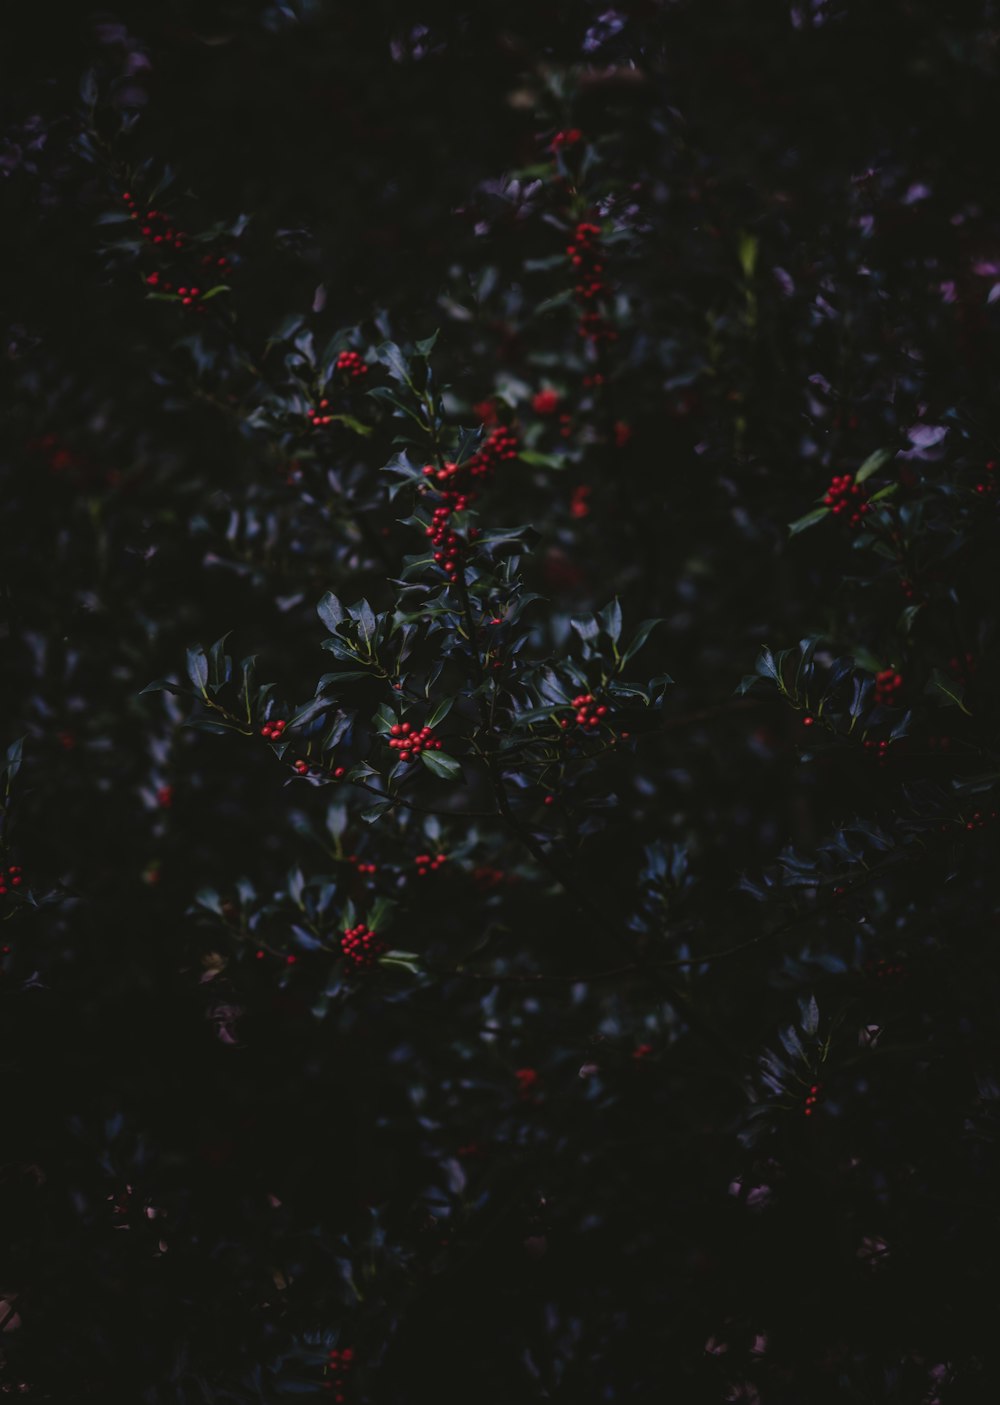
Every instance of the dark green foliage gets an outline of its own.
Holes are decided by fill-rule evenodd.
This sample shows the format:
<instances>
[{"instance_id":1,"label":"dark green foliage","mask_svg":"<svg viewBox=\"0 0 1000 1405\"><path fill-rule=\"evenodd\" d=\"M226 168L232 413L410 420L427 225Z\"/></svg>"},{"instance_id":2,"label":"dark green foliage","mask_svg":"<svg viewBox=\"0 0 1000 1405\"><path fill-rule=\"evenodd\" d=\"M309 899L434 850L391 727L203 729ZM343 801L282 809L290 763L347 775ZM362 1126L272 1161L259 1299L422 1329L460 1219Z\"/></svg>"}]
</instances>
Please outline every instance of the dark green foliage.
<instances>
[{"instance_id":1,"label":"dark green foliage","mask_svg":"<svg viewBox=\"0 0 1000 1405\"><path fill-rule=\"evenodd\" d=\"M1000 213L980 147L997 117L995 28L988 6L513 4L348 7L317 0L199 6L178 1L56 27L43 5L11 19L3 91L6 373L0 1001L5 1101L0 1181L0 1383L46 1400L448 1402L982 1401L991 1375L1000 1091L996 552L1000 437L995 404Z\"/></svg>"}]
</instances>

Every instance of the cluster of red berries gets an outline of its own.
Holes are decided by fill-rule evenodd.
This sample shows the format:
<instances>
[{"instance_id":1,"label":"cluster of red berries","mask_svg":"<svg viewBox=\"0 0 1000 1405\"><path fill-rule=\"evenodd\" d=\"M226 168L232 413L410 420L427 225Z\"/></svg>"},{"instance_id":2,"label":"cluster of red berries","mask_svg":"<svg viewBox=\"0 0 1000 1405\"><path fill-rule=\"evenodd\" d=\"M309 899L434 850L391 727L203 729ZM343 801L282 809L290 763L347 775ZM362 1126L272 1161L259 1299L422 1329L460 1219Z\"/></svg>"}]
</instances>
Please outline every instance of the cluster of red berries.
<instances>
[{"instance_id":1,"label":"cluster of red berries","mask_svg":"<svg viewBox=\"0 0 1000 1405\"><path fill-rule=\"evenodd\" d=\"M285 720L278 719L274 721L265 723L261 728L261 735L267 739L272 741L276 741L280 739L287 725Z\"/></svg>"},{"instance_id":2,"label":"cluster of red berries","mask_svg":"<svg viewBox=\"0 0 1000 1405\"><path fill-rule=\"evenodd\" d=\"M318 408L309 410L308 415L311 425L315 428L322 427L333 422L334 415L324 412L329 409L330 403L327 398L323 398L319 402Z\"/></svg>"},{"instance_id":3,"label":"cluster of red berries","mask_svg":"<svg viewBox=\"0 0 1000 1405\"><path fill-rule=\"evenodd\" d=\"M358 352L351 350L345 350L338 355L335 365L335 370L344 373L354 380L363 379L368 373L368 367L364 362Z\"/></svg>"},{"instance_id":4,"label":"cluster of red berries","mask_svg":"<svg viewBox=\"0 0 1000 1405\"><path fill-rule=\"evenodd\" d=\"M500 462L516 458L518 449L516 436L503 425L493 430L477 451L461 464L447 462L440 466L426 465L423 470L424 476L441 486L442 491L459 481L465 476L475 480L481 480L492 476ZM467 501L472 502L472 495L467 495Z\"/></svg>"},{"instance_id":5,"label":"cluster of red berries","mask_svg":"<svg viewBox=\"0 0 1000 1405\"><path fill-rule=\"evenodd\" d=\"M357 968L370 967L376 963L380 955L388 948L364 922L359 922L353 928L345 929L341 942L342 953L347 960Z\"/></svg>"},{"instance_id":6,"label":"cluster of red berries","mask_svg":"<svg viewBox=\"0 0 1000 1405\"><path fill-rule=\"evenodd\" d=\"M181 285L175 288L174 284L168 281L162 281L159 272L155 271L146 276L145 283L155 290L167 293L176 293L182 305L192 307L198 312L203 312L205 308L203 303L199 301L203 295L203 290L196 286Z\"/></svg>"},{"instance_id":7,"label":"cluster of red berries","mask_svg":"<svg viewBox=\"0 0 1000 1405\"><path fill-rule=\"evenodd\" d=\"M479 866L474 869L472 875L473 881L481 891L491 891L516 880L503 870L492 866Z\"/></svg>"},{"instance_id":8,"label":"cluster of red berries","mask_svg":"<svg viewBox=\"0 0 1000 1405\"><path fill-rule=\"evenodd\" d=\"M16 889L23 885L23 876L21 866L17 865L9 865L5 871L0 870L0 896L5 896L10 889Z\"/></svg>"},{"instance_id":9,"label":"cluster of red berries","mask_svg":"<svg viewBox=\"0 0 1000 1405\"><path fill-rule=\"evenodd\" d=\"M581 129L572 128L558 131L553 138L549 150L554 154L565 147L575 145L581 141L583 135Z\"/></svg>"},{"instance_id":10,"label":"cluster of red berries","mask_svg":"<svg viewBox=\"0 0 1000 1405\"><path fill-rule=\"evenodd\" d=\"M596 388L605 384L607 378L603 373L597 372L583 377L582 383L585 388Z\"/></svg>"},{"instance_id":11,"label":"cluster of red berries","mask_svg":"<svg viewBox=\"0 0 1000 1405\"><path fill-rule=\"evenodd\" d=\"M173 802L173 787L168 785L164 785L158 788L156 795L157 806L164 809L171 807Z\"/></svg>"},{"instance_id":12,"label":"cluster of red berries","mask_svg":"<svg viewBox=\"0 0 1000 1405\"><path fill-rule=\"evenodd\" d=\"M463 466L475 480L491 477L500 463L515 459L518 453L518 446L515 434L505 426L498 426Z\"/></svg>"},{"instance_id":13,"label":"cluster of red berries","mask_svg":"<svg viewBox=\"0 0 1000 1405\"><path fill-rule=\"evenodd\" d=\"M348 858L347 862L354 866L357 872L362 875L374 875L377 870L377 866L373 863L360 861L356 854L352 854Z\"/></svg>"},{"instance_id":14,"label":"cluster of red berries","mask_svg":"<svg viewBox=\"0 0 1000 1405\"><path fill-rule=\"evenodd\" d=\"M936 735L932 734L927 737L927 745L930 750L950 751L951 743L951 738L946 735Z\"/></svg>"},{"instance_id":15,"label":"cluster of red berries","mask_svg":"<svg viewBox=\"0 0 1000 1405\"><path fill-rule=\"evenodd\" d=\"M877 704L884 706L894 706L898 701L903 685L903 677L891 667L880 671L876 676L875 683L875 700Z\"/></svg>"},{"instance_id":16,"label":"cluster of red berries","mask_svg":"<svg viewBox=\"0 0 1000 1405\"><path fill-rule=\"evenodd\" d=\"M487 427L498 423L498 409L495 401L488 399L473 403L472 410L482 425Z\"/></svg>"},{"instance_id":17,"label":"cluster of red berries","mask_svg":"<svg viewBox=\"0 0 1000 1405\"><path fill-rule=\"evenodd\" d=\"M804 1112L803 1115L807 1117L812 1116L822 1090L823 1085L819 1083L812 1084L805 1100Z\"/></svg>"},{"instance_id":18,"label":"cluster of red berries","mask_svg":"<svg viewBox=\"0 0 1000 1405\"><path fill-rule=\"evenodd\" d=\"M578 334L594 344L603 341L615 341L618 333L608 327L604 317L591 306L607 289L601 277L604 270L604 255L599 243L600 227L593 223L581 222L576 226L572 242L566 246L566 252L578 280L574 287L574 293L582 309Z\"/></svg>"},{"instance_id":19,"label":"cluster of red berries","mask_svg":"<svg viewBox=\"0 0 1000 1405\"><path fill-rule=\"evenodd\" d=\"M142 220L141 229L142 236L157 246L164 245L180 252L185 247L186 233L173 229L167 215L155 209L148 210L141 217L134 197L128 192L124 192L122 198L129 210L132 219L137 221Z\"/></svg>"},{"instance_id":20,"label":"cluster of red berries","mask_svg":"<svg viewBox=\"0 0 1000 1405\"><path fill-rule=\"evenodd\" d=\"M888 752L890 743L887 739L875 740L869 739L864 741L863 745L865 750L876 759L882 768L888 763Z\"/></svg>"},{"instance_id":21,"label":"cluster of red berries","mask_svg":"<svg viewBox=\"0 0 1000 1405\"><path fill-rule=\"evenodd\" d=\"M867 961L864 966L865 973L878 980L899 979L905 975L905 966L901 963L891 963L884 958L880 958L876 961Z\"/></svg>"},{"instance_id":22,"label":"cluster of red berries","mask_svg":"<svg viewBox=\"0 0 1000 1405\"><path fill-rule=\"evenodd\" d=\"M567 255L580 280L573 290L580 299L589 300L599 295L605 289L599 275L604 271L603 256L598 240L601 231L598 225L584 222L577 225L574 234L574 241L566 247Z\"/></svg>"},{"instance_id":23,"label":"cluster of red berries","mask_svg":"<svg viewBox=\"0 0 1000 1405\"><path fill-rule=\"evenodd\" d=\"M965 682L971 681L978 669L976 658L973 652L967 650L963 655L950 657L948 664L948 673L957 680Z\"/></svg>"},{"instance_id":24,"label":"cluster of red berries","mask_svg":"<svg viewBox=\"0 0 1000 1405\"><path fill-rule=\"evenodd\" d=\"M200 265L207 270L214 271L216 276L225 277L232 273L233 266L228 256L208 253L201 258Z\"/></svg>"},{"instance_id":25,"label":"cluster of red berries","mask_svg":"<svg viewBox=\"0 0 1000 1405\"><path fill-rule=\"evenodd\" d=\"M333 1390L335 1405L341 1405L346 1399L345 1391L348 1377L353 1365L354 1352L351 1347L329 1350L324 1388Z\"/></svg>"},{"instance_id":26,"label":"cluster of red berries","mask_svg":"<svg viewBox=\"0 0 1000 1405\"><path fill-rule=\"evenodd\" d=\"M321 766L311 765L303 759L298 759L293 764L292 768L297 775L302 776L310 775L321 776L323 772ZM329 771L330 778L340 780L346 773L346 768L341 766Z\"/></svg>"},{"instance_id":27,"label":"cluster of red berries","mask_svg":"<svg viewBox=\"0 0 1000 1405\"><path fill-rule=\"evenodd\" d=\"M435 855L419 854L415 857L418 877L425 877L435 872L447 862L447 854L439 853Z\"/></svg>"},{"instance_id":28,"label":"cluster of red berries","mask_svg":"<svg viewBox=\"0 0 1000 1405\"><path fill-rule=\"evenodd\" d=\"M446 462L439 466L425 465L423 474L441 495L443 502L433 511L431 524L425 530L434 547L433 558L453 584L458 580L463 546L462 539L447 525L451 513L464 511L475 501L477 493L465 482L469 479L479 481L492 476L499 462L515 458L518 452L516 437L502 425L494 430L476 453L463 463ZM477 528L468 531L468 541L472 542L480 535Z\"/></svg>"},{"instance_id":29,"label":"cluster of red berries","mask_svg":"<svg viewBox=\"0 0 1000 1405\"><path fill-rule=\"evenodd\" d=\"M989 478L975 484L975 491L982 495L991 494L996 492L996 480L993 478ZM995 471L997 466L996 461L991 461L986 462L985 467L985 472L992 475Z\"/></svg>"},{"instance_id":30,"label":"cluster of red berries","mask_svg":"<svg viewBox=\"0 0 1000 1405\"><path fill-rule=\"evenodd\" d=\"M600 726L608 711L607 705L597 705L594 695L588 693L578 695L572 699L571 706L576 709L575 722L578 727L588 731L592 731ZM569 719L562 719L559 726L564 730L568 729L571 724Z\"/></svg>"},{"instance_id":31,"label":"cluster of red berries","mask_svg":"<svg viewBox=\"0 0 1000 1405\"><path fill-rule=\"evenodd\" d=\"M914 583L908 579L903 578L900 582L900 588L904 596L908 600L913 600L916 594Z\"/></svg>"},{"instance_id":32,"label":"cluster of red berries","mask_svg":"<svg viewBox=\"0 0 1000 1405\"><path fill-rule=\"evenodd\" d=\"M606 320L599 313L592 311L586 311L581 316L578 326L578 335L587 339L595 344L601 341L609 342L618 340L618 333L607 325Z\"/></svg>"},{"instance_id":33,"label":"cluster of red berries","mask_svg":"<svg viewBox=\"0 0 1000 1405\"><path fill-rule=\"evenodd\" d=\"M973 812L972 816L965 823L964 828L969 832L986 827L987 824L996 822L998 818L998 810L992 810L986 814L982 812Z\"/></svg>"},{"instance_id":34,"label":"cluster of red berries","mask_svg":"<svg viewBox=\"0 0 1000 1405\"><path fill-rule=\"evenodd\" d=\"M423 751L442 750L442 744L440 740L435 740L431 729L426 726L415 730L409 722L395 723L390 728L390 747L399 751L401 762L408 762Z\"/></svg>"},{"instance_id":35,"label":"cluster of red berries","mask_svg":"<svg viewBox=\"0 0 1000 1405\"><path fill-rule=\"evenodd\" d=\"M430 539L434 547L433 558L453 583L458 580L462 547L463 543L459 537L449 526L449 520L452 510L451 505L443 505L434 509L431 523L426 529L426 534Z\"/></svg>"},{"instance_id":36,"label":"cluster of red berries","mask_svg":"<svg viewBox=\"0 0 1000 1405\"><path fill-rule=\"evenodd\" d=\"M871 508L867 501L857 501L863 494L863 487L854 481L854 474L845 473L833 477L823 499L824 505L830 508L833 516L843 518L853 528L859 527Z\"/></svg>"}]
</instances>

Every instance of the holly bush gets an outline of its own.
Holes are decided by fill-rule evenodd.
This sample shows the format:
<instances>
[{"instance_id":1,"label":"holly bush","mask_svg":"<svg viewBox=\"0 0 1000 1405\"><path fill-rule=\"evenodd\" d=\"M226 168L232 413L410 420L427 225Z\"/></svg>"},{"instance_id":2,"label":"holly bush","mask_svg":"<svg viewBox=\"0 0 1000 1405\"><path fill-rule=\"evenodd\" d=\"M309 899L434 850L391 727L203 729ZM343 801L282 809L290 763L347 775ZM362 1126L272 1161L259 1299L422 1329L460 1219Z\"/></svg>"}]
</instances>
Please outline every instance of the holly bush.
<instances>
[{"instance_id":1,"label":"holly bush","mask_svg":"<svg viewBox=\"0 0 1000 1405\"><path fill-rule=\"evenodd\" d=\"M987 1397L1000 1230L993 1204L1000 1127L997 653L999 423L995 403L1000 210L980 152L999 90L989 5L801 3L442 4L169 3L58 23L44 5L10 18L3 90L7 362L4 579L5 761L0 835L4 1120L0 1389L52 1401L424 1401L980 1401Z\"/></svg>"}]
</instances>

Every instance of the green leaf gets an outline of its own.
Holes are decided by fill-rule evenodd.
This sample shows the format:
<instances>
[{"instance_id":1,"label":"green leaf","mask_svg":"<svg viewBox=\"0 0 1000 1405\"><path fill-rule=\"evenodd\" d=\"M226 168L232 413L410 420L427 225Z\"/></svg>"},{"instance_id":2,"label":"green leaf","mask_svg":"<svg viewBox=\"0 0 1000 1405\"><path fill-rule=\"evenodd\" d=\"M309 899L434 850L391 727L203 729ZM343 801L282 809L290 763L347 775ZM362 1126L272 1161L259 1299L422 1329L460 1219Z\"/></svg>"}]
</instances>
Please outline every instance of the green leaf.
<instances>
[{"instance_id":1,"label":"green leaf","mask_svg":"<svg viewBox=\"0 0 1000 1405\"><path fill-rule=\"evenodd\" d=\"M778 667L769 648L762 646L760 653L755 663L755 669L758 675L772 680L780 686L781 679Z\"/></svg>"},{"instance_id":2,"label":"green leaf","mask_svg":"<svg viewBox=\"0 0 1000 1405\"><path fill-rule=\"evenodd\" d=\"M413 407L406 404L389 388L385 386L376 386L366 392L367 396L380 402L390 404L396 410L407 416L423 428L424 422L420 415L415 411Z\"/></svg>"},{"instance_id":3,"label":"green leaf","mask_svg":"<svg viewBox=\"0 0 1000 1405\"><path fill-rule=\"evenodd\" d=\"M230 631L212 645L209 655L208 664L208 685L214 696L228 680L231 674L231 658L227 657L224 652L225 643L233 631Z\"/></svg>"},{"instance_id":4,"label":"green leaf","mask_svg":"<svg viewBox=\"0 0 1000 1405\"><path fill-rule=\"evenodd\" d=\"M420 961L417 954L394 950L390 950L379 958L379 964L384 966L397 967L407 970L414 974L418 974L421 969Z\"/></svg>"},{"instance_id":5,"label":"green leaf","mask_svg":"<svg viewBox=\"0 0 1000 1405\"><path fill-rule=\"evenodd\" d=\"M289 314L280 322L278 326L268 339L265 345L265 352L275 345L291 339L296 331L300 328L304 320L302 314Z\"/></svg>"},{"instance_id":6,"label":"green leaf","mask_svg":"<svg viewBox=\"0 0 1000 1405\"><path fill-rule=\"evenodd\" d=\"M538 318L555 309L566 305L574 299L574 292L570 289L566 289L538 303L534 310L533 317Z\"/></svg>"},{"instance_id":7,"label":"green leaf","mask_svg":"<svg viewBox=\"0 0 1000 1405\"><path fill-rule=\"evenodd\" d=\"M567 468L570 462L568 457L528 450L519 451L518 457L525 464L559 470Z\"/></svg>"},{"instance_id":8,"label":"green leaf","mask_svg":"<svg viewBox=\"0 0 1000 1405\"><path fill-rule=\"evenodd\" d=\"M869 497L868 502L875 503L893 496L898 490L899 485L896 483L892 483L883 487Z\"/></svg>"},{"instance_id":9,"label":"green leaf","mask_svg":"<svg viewBox=\"0 0 1000 1405\"><path fill-rule=\"evenodd\" d=\"M421 751L420 758L425 767L435 776L445 779L456 779L462 777L462 769L460 764L456 759L441 752L433 751Z\"/></svg>"},{"instance_id":10,"label":"green leaf","mask_svg":"<svg viewBox=\"0 0 1000 1405\"><path fill-rule=\"evenodd\" d=\"M136 695L139 697L161 691L166 691L176 696L185 697L193 696L189 690L167 680L156 680L145 687Z\"/></svg>"},{"instance_id":11,"label":"green leaf","mask_svg":"<svg viewBox=\"0 0 1000 1405\"><path fill-rule=\"evenodd\" d=\"M631 659L645 645L653 630L660 624L665 622L662 618L651 618L641 622L631 642L626 649L621 660L623 666L628 663Z\"/></svg>"},{"instance_id":12,"label":"green leaf","mask_svg":"<svg viewBox=\"0 0 1000 1405\"><path fill-rule=\"evenodd\" d=\"M340 601L332 592L327 591L317 605L317 612L321 620L331 633L336 633L339 626L346 617L346 612Z\"/></svg>"},{"instance_id":13,"label":"green leaf","mask_svg":"<svg viewBox=\"0 0 1000 1405\"><path fill-rule=\"evenodd\" d=\"M370 908L367 921L370 928L381 933L385 927L391 925L392 914L397 906L397 901L386 896L379 896L374 902Z\"/></svg>"},{"instance_id":14,"label":"green leaf","mask_svg":"<svg viewBox=\"0 0 1000 1405\"><path fill-rule=\"evenodd\" d=\"M415 343L415 348L418 354L425 359L429 357L437 341L439 334L439 330L436 330L431 336Z\"/></svg>"},{"instance_id":15,"label":"green leaf","mask_svg":"<svg viewBox=\"0 0 1000 1405\"><path fill-rule=\"evenodd\" d=\"M363 437L370 436L373 432L373 427L365 424L353 416L345 413L330 415L329 417L332 421L340 423L353 432Z\"/></svg>"},{"instance_id":16,"label":"green leaf","mask_svg":"<svg viewBox=\"0 0 1000 1405\"><path fill-rule=\"evenodd\" d=\"M297 726L301 726L337 704L337 699L330 697L315 697L288 720L287 726L289 730Z\"/></svg>"},{"instance_id":17,"label":"green leaf","mask_svg":"<svg viewBox=\"0 0 1000 1405\"><path fill-rule=\"evenodd\" d=\"M199 906L221 917L223 913L221 901L218 893L214 889L204 888L197 891L195 895L195 901Z\"/></svg>"},{"instance_id":18,"label":"green leaf","mask_svg":"<svg viewBox=\"0 0 1000 1405\"><path fill-rule=\"evenodd\" d=\"M370 653L377 626L376 616L369 603L364 599L351 609L351 613L358 625L359 639L363 642Z\"/></svg>"},{"instance_id":19,"label":"green leaf","mask_svg":"<svg viewBox=\"0 0 1000 1405\"><path fill-rule=\"evenodd\" d=\"M830 510L824 506L812 510L789 525L789 535L793 536L813 526L828 516Z\"/></svg>"},{"instance_id":20,"label":"green leaf","mask_svg":"<svg viewBox=\"0 0 1000 1405\"><path fill-rule=\"evenodd\" d=\"M412 387L412 383L409 373L409 365L398 346L390 341L385 341L376 348L375 353L377 360L387 368L391 377L408 387Z\"/></svg>"},{"instance_id":21,"label":"green leaf","mask_svg":"<svg viewBox=\"0 0 1000 1405\"><path fill-rule=\"evenodd\" d=\"M223 293L227 293L232 290L229 285L219 284L221 285L215 285L201 295L200 301L204 302L212 299Z\"/></svg>"},{"instance_id":22,"label":"green leaf","mask_svg":"<svg viewBox=\"0 0 1000 1405\"><path fill-rule=\"evenodd\" d=\"M902 612L900 618L900 626L902 633L907 634L911 632L915 623L918 614L923 608L923 604L916 604L907 606Z\"/></svg>"},{"instance_id":23,"label":"green leaf","mask_svg":"<svg viewBox=\"0 0 1000 1405\"><path fill-rule=\"evenodd\" d=\"M857 471L855 475L855 482L861 484L878 471L894 457L894 450L880 449L869 455Z\"/></svg>"},{"instance_id":24,"label":"green leaf","mask_svg":"<svg viewBox=\"0 0 1000 1405\"><path fill-rule=\"evenodd\" d=\"M367 669L361 670L347 670L337 673L329 673L322 675L318 682L317 686L321 688L334 684L341 684L352 681L371 678L371 672Z\"/></svg>"},{"instance_id":25,"label":"green leaf","mask_svg":"<svg viewBox=\"0 0 1000 1405\"><path fill-rule=\"evenodd\" d=\"M616 644L621 635L622 623L622 612L619 600L617 597L600 611L599 618L606 633L612 642Z\"/></svg>"},{"instance_id":26,"label":"green leaf","mask_svg":"<svg viewBox=\"0 0 1000 1405\"><path fill-rule=\"evenodd\" d=\"M217 735L222 735L237 730L234 726L208 717L195 717L184 724L191 729Z\"/></svg>"},{"instance_id":27,"label":"green leaf","mask_svg":"<svg viewBox=\"0 0 1000 1405\"><path fill-rule=\"evenodd\" d=\"M359 662L356 650L352 642L344 640L337 636L322 640L320 647L333 653L338 658L355 663Z\"/></svg>"},{"instance_id":28,"label":"green leaf","mask_svg":"<svg viewBox=\"0 0 1000 1405\"><path fill-rule=\"evenodd\" d=\"M436 727L449 713L453 705L455 700L454 696L449 696L445 698L436 706L427 719L426 725L432 728Z\"/></svg>"},{"instance_id":29,"label":"green leaf","mask_svg":"<svg viewBox=\"0 0 1000 1405\"><path fill-rule=\"evenodd\" d=\"M207 656L205 651L200 645L187 648L187 669L188 675L197 690L204 696L206 692L209 673Z\"/></svg>"},{"instance_id":30,"label":"green leaf","mask_svg":"<svg viewBox=\"0 0 1000 1405\"><path fill-rule=\"evenodd\" d=\"M287 879L287 888L292 901L301 909L304 886L304 877L300 868L296 867L289 871Z\"/></svg>"},{"instance_id":31,"label":"green leaf","mask_svg":"<svg viewBox=\"0 0 1000 1405\"><path fill-rule=\"evenodd\" d=\"M22 763L23 745L26 738L22 736L9 745L5 754L6 759L3 771L6 776L8 786L18 772Z\"/></svg>"},{"instance_id":32,"label":"green leaf","mask_svg":"<svg viewBox=\"0 0 1000 1405\"><path fill-rule=\"evenodd\" d=\"M600 632L600 626L596 617L592 615L571 617L570 624L573 630L577 633L581 640L587 641L597 638Z\"/></svg>"},{"instance_id":33,"label":"green leaf","mask_svg":"<svg viewBox=\"0 0 1000 1405\"><path fill-rule=\"evenodd\" d=\"M800 997L799 1002L801 1021L801 1028L806 1035L812 1037L817 1034L819 1026L819 1012L817 1002L814 995L810 995L808 1001Z\"/></svg>"},{"instance_id":34,"label":"green leaf","mask_svg":"<svg viewBox=\"0 0 1000 1405\"><path fill-rule=\"evenodd\" d=\"M934 668L930 679L924 691L932 696L936 691L941 694L951 703L955 705L967 716L971 716L972 712L964 705L964 684L955 680L938 668Z\"/></svg>"},{"instance_id":35,"label":"green leaf","mask_svg":"<svg viewBox=\"0 0 1000 1405\"><path fill-rule=\"evenodd\" d=\"M352 337L352 329L342 329L333 335L325 347L319 362L319 369L321 381L325 385L335 361L341 352L349 348Z\"/></svg>"},{"instance_id":36,"label":"green leaf","mask_svg":"<svg viewBox=\"0 0 1000 1405\"><path fill-rule=\"evenodd\" d=\"M738 249L738 256L744 275L747 279L753 278L759 245L756 237L748 232L743 232L740 237Z\"/></svg>"}]
</instances>

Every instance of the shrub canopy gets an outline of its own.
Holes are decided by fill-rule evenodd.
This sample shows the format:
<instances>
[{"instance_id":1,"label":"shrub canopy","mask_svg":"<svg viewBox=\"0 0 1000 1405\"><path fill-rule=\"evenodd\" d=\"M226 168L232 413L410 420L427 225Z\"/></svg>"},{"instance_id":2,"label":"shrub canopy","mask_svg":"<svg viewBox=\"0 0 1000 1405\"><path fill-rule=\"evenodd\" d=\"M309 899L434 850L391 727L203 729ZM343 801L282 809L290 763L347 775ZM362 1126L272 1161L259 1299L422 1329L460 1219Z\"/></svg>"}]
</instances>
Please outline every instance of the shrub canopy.
<instances>
[{"instance_id":1,"label":"shrub canopy","mask_svg":"<svg viewBox=\"0 0 1000 1405\"><path fill-rule=\"evenodd\" d=\"M341 1402L702 1401L981 1401L997 1304L998 989L996 556L1000 437L995 401L1000 209L983 153L999 105L992 6L916 3L459 5L170 4L59 23L44 4L7 18L1 154L7 355L0 891L5 1150L0 1162L0 1387L46 1399L270 1402L291 1393Z\"/></svg>"}]
</instances>

